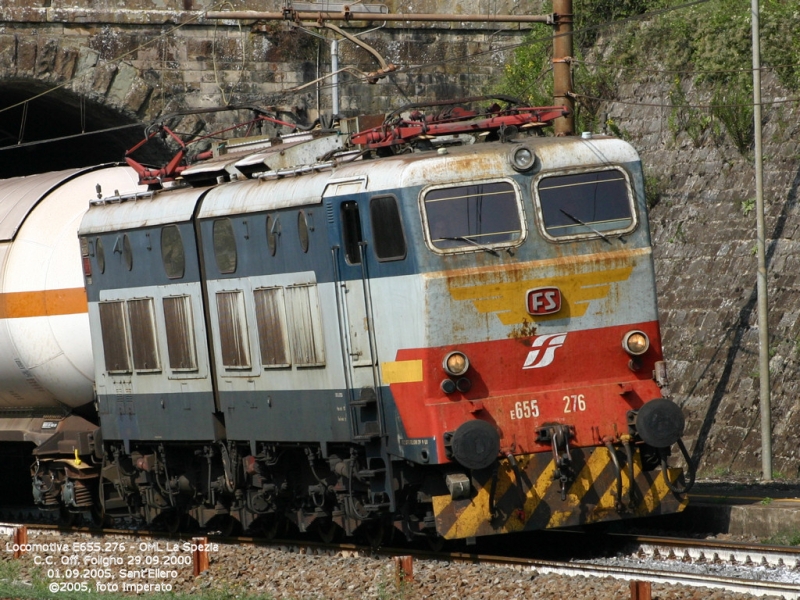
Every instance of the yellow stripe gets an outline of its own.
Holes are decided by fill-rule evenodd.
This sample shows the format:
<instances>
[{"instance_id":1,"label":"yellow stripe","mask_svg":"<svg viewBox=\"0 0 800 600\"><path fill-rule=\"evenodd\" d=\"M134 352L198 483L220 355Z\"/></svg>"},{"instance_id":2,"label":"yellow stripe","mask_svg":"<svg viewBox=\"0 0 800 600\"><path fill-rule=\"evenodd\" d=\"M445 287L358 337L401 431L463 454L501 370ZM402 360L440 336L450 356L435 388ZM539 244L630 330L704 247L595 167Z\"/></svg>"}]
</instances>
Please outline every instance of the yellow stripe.
<instances>
[{"instance_id":1,"label":"yellow stripe","mask_svg":"<svg viewBox=\"0 0 800 600\"><path fill-rule=\"evenodd\" d=\"M609 463L610 459L608 453L605 449L596 449L586 461L584 466L569 490L565 504L569 505L569 510L563 511L554 511L546 527L548 528L561 527L573 514L574 508L580 506L581 501L585 495L593 486L593 484ZM605 508L604 506L598 505L598 508ZM613 500L610 507L613 508Z\"/></svg>"},{"instance_id":2,"label":"yellow stripe","mask_svg":"<svg viewBox=\"0 0 800 600\"><path fill-rule=\"evenodd\" d=\"M525 521L521 521L515 513L506 524L506 529L510 532L522 530L528 520L533 514L547 492L554 483L553 478L556 466L554 461L550 461L537 479L533 487L527 491L525 504L523 509ZM524 470L524 466L520 460L520 467Z\"/></svg>"},{"instance_id":3,"label":"yellow stripe","mask_svg":"<svg viewBox=\"0 0 800 600\"><path fill-rule=\"evenodd\" d=\"M381 370L383 383L388 384L419 382L423 381L423 371L422 360L409 360L405 361L394 361L381 363Z\"/></svg>"},{"instance_id":4,"label":"yellow stripe","mask_svg":"<svg viewBox=\"0 0 800 600\"><path fill-rule=\"evenodd\" d=\"M600 263L613 263L617 261L652 254L652 247L635 249L582 255L573 255L535 261L509 264L504 266L504 271L510 273L518 271L526 271L530 269L532 264L537 269L570 265L588 264L594 266ZM496 265L481 267L472 267L427 273L423 274L425 279L468 277L486 272L493 273L497 271Z\"/></svg>"},{"instance_id":5,"label":"yellow stripe","mask_svg":"<svg viewBox=\"0 0 800 600\"><path fill-rule=\"evenodd\" d=\"M85 290L81 288L69 288L65 289L25 292L14 292L0 294L0 319L63 315L88 313L88 305Z\"/></svg>"}]
</instances>

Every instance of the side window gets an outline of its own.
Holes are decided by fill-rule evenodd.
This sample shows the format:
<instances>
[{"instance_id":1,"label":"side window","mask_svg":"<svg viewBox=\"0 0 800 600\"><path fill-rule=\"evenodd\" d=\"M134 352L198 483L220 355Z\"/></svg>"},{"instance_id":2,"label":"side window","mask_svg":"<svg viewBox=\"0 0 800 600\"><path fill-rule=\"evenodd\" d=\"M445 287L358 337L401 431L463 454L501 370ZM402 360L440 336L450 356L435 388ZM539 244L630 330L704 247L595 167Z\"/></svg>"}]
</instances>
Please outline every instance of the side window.
<instances>
[{"instance_id":1,"label":"side window","mask_svg":"<svg viewBox=\"0 0 800 600\"><path fill-rule=\"evenodd\" d=\"M104 273L106 264L105 259L105 253L103 243L101 238L97 237L95 241L95 255L99 272Z\"/></svg>"},{"instance_id":2,"label":"side window","mask_svg":"<svg viewBox=\"0 0 800 600\"><path fill-rule=\"evenodd\" d=\"M184 277L185 267L185 254L184 247L179 228L175 225L162 227L161 234L161 248L162 260L167 277L171 279L177 279Z\"/></svg>"},{"instance_id":3,"label":"side window","mask_svg":"<svg viewBox=\"0 0 800 600\"><path fill-rule=\"evenodd\" d=\"M128 340L127 325L125 317L125 301L120 301L99 302L99 312L105 364L105 370L110 373L129 373L131 369L130 355L128 347Z\"/></svg>"},{"instance_id":4,"label":"side window","mask_svg":"<svg viewBox=\"0 0 800 600\"><path fill-rule=\"evenodd\" d=\"M286 367L290 366L283 290L280 286L272 288L262 288L254 290L255 308L262 365L266 367Z\"/></svg>"},{"instance_id":5,"label":"side window","mask_svg":"<svg viewBox=\"0 0 800 600\"><path fill-rule=\"evenodd\" d=\"M213 246L216 263L219 271L224 274L232 273L236 271L237 261L237 252L232 222L227 218L214 220L213 227Z\"/></svg>"},{"instance_id":6,"label":"side window","mask_svg":"<svg viewBox=\"0 0 800 600\"><path fill-rule=\"evenodd\" d=\"M223 366L229 369L250 369L250 355L243 295L241 290L235 291L225 291L216 293L217 312L220 331L220 340Z\"/></svg>"},{"instance_id":7,"label":"side window","mask_svg":"<svg viewBox=\"0 0 800 600\"><path fill-rule=\"evenodd\" d=\"M197 371L197 358L190 296L176 296L163 298L163 306L166 325L166 336L170 369L178 371Z\"/></svg>"},{"instance_id":8,"label":"side window","mask_svg":"<svg viewBox=\"0 0 800 600\"><path fill-rule=\"evenodd\" d=\"M353 266L361 263L361 255L360 244L363 240L362 236L358 204L354 201L347 201L342 203L341 208L341 216L343 235L343 243L346 261Z\"/></svg>"},{"instance_id":9,"label":"side window","mask_svg":"<svg viewBox=\"0 0 800 600\"><path fill-rule=\"evenodd\" d=\"M393 196L374 197L370 201L370 213L373 235L373 245L376 256L379 261L403 260L406 255L406 245L402 223L396 200Z\"/></svg>"},{"instance_id":10,"label":"side window","mask_svg":"<svg viewBox=\"0 0 800 600\"><path fill-rule=\"evenodd\" d=\"M309 230L306 216L304 211L298 211L298 234L301 248L304 253L308 252L309 246Z\"/></svg>"},{"instance_id":11,"label":"side window","mask_svg":"<svg viewBox=\"0 0 800 600\"><path fill-rule=\"evenodd\" d=\"M521 209L519 196L514 185L506 181L497 181L461 186L431 189L424 194L423 202L430 244L436 249L442 251L455 251L476 250L497 245L512 245L522 238Z\"/></svg>"},{"instance_id":12,"label":"side window","mask_svg":"<svg viewBox=\"0 0 800 600\"><path fill-rule=\"evenodd\" d=\"M633 203L628 181L624 173L617 169L563 175L541 177L536 186L545 236L553 238L565 238L573 236L588 237L599 237L605 232L630 230L634 225Z\"/></svg>"},{"instance_id":13,"label":"side window","mask_svg":"<svg viewBox=\"0 0 800 600\"><path fill-rule=\"evenodd\" d=\"M123 257L127 270L132 270L133 262L133 258L132 249L129 237L127 234L124 234L122 244L123 246L122 251Z\"/></svg>"},{"instance_id":14,"label":"side window","mask_svg":"<svg viewBox=\"0 0 800 600\"><path fill-rule=\"evenodd\" d=\"M271 256L276 256L278 237L280 234L280 227L278 218L274 219L270 216L267 216L266 221L266 232L268 247Z\"/></svg>"},{"instance_id":15,"label":"side window","mask_svg":"<svg viewBox=\"0 0 800 600\"><path fill-rule=\"evenodd\" d=\"M146 371L160 371L160 366L157 346L153 302L152 297L142 299L133 299L127 301L128 314L131 332L133 367L137 372Z\"/></svg>"},{"instance_id":16,"label":"side window","mask_svg":"<svg viewBox=\"0 0 800 600\"><path fill-rule=\"evenodd\" d=\"M290 324L290 336L294 363L299 366L321 366L325 364L324 340L322 331L318 293L316 284L300 284L286 287L286 309L288 320Z\"/></svg>"}]
</instances>

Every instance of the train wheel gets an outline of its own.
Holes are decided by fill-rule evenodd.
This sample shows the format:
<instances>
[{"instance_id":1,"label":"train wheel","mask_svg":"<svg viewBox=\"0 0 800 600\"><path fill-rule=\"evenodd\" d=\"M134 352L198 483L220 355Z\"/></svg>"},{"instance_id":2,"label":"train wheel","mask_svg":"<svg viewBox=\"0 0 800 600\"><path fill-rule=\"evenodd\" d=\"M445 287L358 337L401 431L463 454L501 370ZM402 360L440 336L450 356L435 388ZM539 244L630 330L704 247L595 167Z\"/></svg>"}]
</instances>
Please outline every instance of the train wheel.
<instances>
[{"instance_id":1,"label":"train wheel","mask_svg":"<svg viewBox=\"0 0 800 600\"><path fill-rule=\"evenodd\" d=\"M91 519L91 525L96 528L111 527L113 523L113 519L109 516L105 514L104 508L98 504L93 504L90 511Z\"/></svg>"},{"instance_id":2,"label":"train wheel","mask_svg":"<svg viewBox=\"0 0 800 600\"><path fill-rule=\"evenodd\" d=\"M378 519L376 520L362 525L364 539L369 546L375 550L379 549L383 544L388 542L391 535L391 530L384 519Z\"/></svg>"},{"instance_id":3,"label":"train wheel","mask_svg":"<svg viewBox=\"0 0 800 600\"><path fill-rule=\"evenodd\" d=\"M425 536L430 550L434 552L440 552L443 548L445 544L445 539L437 534L429 534Z\"/></svg>"},{"instance_id":4,"label":"train wheel","mask_svg":"<svg viewBox=\"0 0 800 600\"><path fill-rule=\"evenodd\" d=\"M285 522L280 518L274 515L267 515L259 518L256 529L259 534L268 541L270 541L285 533Z\"/></svg>"},{"instance_id":5,"label":"train wheel","mask_svg":"<svg viewBox=\"0 0 800 600\"><path fill-rule=\"evenodd\" d=\"M173 534L177 533L181 529L182 519L182 513L176 510L172 510L165 513L162 518L162 521L168 533Z\"/></svg>"},{"instance_id":6,"label":"train wheel","mask_svg":"<svg viewBox=\"0 0 800 600\"><path fill-rule=\"evenodd\" d=\"M317 528L318 533L322 542L326 544L333 543L338 537L342 529L333 521L327 521L320 524Z\"/></svg>"},{"instance_id":7,"label":"train wheel","mask_svg":"<svg viewBox=\"0 0 800 600\"><path fill-rule=\"evenodd\" d=\"M225 537L229 537L240 534L241 529L241 525L238 520L229 515L221 515L217 524L221 536Z\"/></svg>"},{"instance_id":8,"label":"train wheel","mask_svg":"<svg viewBox=\"0 0 800 600\"><path fill-rule=\"evenodd\" d=\"M68 527L73 525L76 521L78 515L75 513L69 511L65 506L61 505L59 511L58 523L59 525Z\"/></svg>"}]
</instances>

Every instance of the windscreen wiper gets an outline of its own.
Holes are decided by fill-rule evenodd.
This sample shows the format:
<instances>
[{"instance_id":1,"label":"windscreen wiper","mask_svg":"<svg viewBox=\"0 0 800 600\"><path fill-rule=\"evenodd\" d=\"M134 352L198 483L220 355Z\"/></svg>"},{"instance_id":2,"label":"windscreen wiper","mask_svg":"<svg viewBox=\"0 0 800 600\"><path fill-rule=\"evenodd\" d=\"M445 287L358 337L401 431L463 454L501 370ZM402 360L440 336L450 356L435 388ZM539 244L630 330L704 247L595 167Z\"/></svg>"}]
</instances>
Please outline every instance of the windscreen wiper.
<instances>
[{"instance_id":1,"label":"windscreen wiper","mask_svg":"<svg viewBox=\"0 0 800 600\"><path fill-rule=\"evenodd\" d=\"M567 212L562 209L559 209L562 213L577 223L582 225L598 235L605 241L611 245L610 239L598 230L576 217Z\"/></svg>"},{"instance_id":2,"label":"windscreen wiper","mask_svg":"<svg viewBox=\"0 0 800 600\"><path fill-rule=\"evenodd\" d=\"M461 236L456 236L452 237L443 237L439 239L454 241L463 241L473 245L495 256L498 256L497 252L493 249L489 247L479 243L467 237Z\"/></svg>"}]
</instances>

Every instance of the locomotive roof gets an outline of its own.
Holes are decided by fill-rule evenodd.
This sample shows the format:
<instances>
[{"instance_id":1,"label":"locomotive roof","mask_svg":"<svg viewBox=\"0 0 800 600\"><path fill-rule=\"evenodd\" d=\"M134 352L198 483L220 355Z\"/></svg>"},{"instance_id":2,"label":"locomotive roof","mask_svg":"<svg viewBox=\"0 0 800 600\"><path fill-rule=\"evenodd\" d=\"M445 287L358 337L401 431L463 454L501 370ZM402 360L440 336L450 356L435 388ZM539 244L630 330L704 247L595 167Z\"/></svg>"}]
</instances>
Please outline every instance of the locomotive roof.
<instances>
[{"instance_id":1,"label":"locomotive roof","mask_svg":"<svg viewBox=\"0 0 800 600\"><path fill-rule=\"evenodd\" d=\"M84 235L119 229L119 230L189 221L192 217L197 201L207 189L187 188L157 192L148 192L103 202L94 202L82 221L79 234Z\"/></svg>"},{"instance_id":2,"label":"locomotive roof","mask_svg":"<svg viewBox=\"0 0 800 600\"><path fill-rule=\"evenodd\" d=\"M531 136L504 143L490 142L447 147L439 150L416 152L368 160L354 160L338 164L310 165L291 170L291 174L280 176L274 172L250 179L243 179L209 187L170 189L93 202L82 223L80 234L86 234L190 221L198 201L204 195L199 218L210 218L248 212L259 212L301 206L319 205L324 197L349 193L385 191L401 188L483 180L517 175L509 160L511 153L522 145L529 147L538 157L539 171L630 163L640 159L630 144L616 138L606 136L578 137L547 137Z\"/></svg>"},{"instance_id":3,"label":"locomotive roof","mask_svg":"<svg viewBox=\"0 0 800 600\"><path fill-rule=\"evenodd\" d=\"M204 200L199 216L205 218L248 212L257 212L297 206L320 204L323 197L355 192L374 192L400 188L469 181L516 175L509 161L510 154L522 144L531 148L539 158L542 171L569 168L627 163L639 160L638 154L629 144L619 139L605 136L594 136L590 139L575 137L550 138L542 137L529 137L507 143L494 142L448 147L443 154L433 151L404 154L371 160L357 160L321 171L275 179L255 179L218 186L210 191Z\"/></svg>"}]
</instances>

